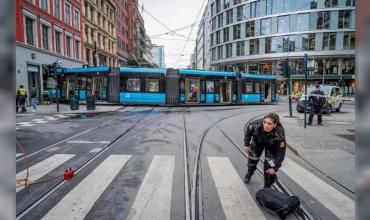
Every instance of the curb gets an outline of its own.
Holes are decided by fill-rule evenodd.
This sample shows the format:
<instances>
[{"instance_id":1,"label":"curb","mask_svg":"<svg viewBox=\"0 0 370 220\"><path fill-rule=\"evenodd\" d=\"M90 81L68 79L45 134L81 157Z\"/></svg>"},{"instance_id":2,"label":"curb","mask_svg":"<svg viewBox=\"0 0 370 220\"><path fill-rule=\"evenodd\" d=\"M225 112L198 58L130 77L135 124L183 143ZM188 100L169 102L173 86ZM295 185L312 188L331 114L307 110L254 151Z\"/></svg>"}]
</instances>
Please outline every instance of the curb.
<instances>
[{"instance_id":1,"label":"curb","mask_svg":"<svg viewBox=\"0 0 370 220\"><path fill-rule=\"evenodd\" d=\"M24 114L40 115L52 115L59 114L63 115L74 114L80 115L78 114L83 114L87 115L108 113L113 112L119 110L120 110L124 107L113 110L104 111L100 111L90 112L94 110L92 110L84 112L45 112L41 113L35 112L28 112ZM22 116L23 114L21 113L19 113L15 115L18 116Z\"/></svg>"}]
</instances>

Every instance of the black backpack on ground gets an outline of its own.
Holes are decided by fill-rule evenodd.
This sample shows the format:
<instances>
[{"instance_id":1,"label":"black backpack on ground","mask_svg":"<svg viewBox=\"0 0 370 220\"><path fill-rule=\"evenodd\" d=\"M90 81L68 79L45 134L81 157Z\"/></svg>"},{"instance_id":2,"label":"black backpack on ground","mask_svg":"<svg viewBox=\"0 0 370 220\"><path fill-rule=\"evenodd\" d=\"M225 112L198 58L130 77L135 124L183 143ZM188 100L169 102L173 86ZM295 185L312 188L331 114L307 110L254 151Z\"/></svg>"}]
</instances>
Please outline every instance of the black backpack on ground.
<instances>
[{"instance_id":1,"label":"black backpack on ground","mask_svg":"<svg viewBox=\"0 0 370 220\"><path fill-rule=\"evenodd\" d=\"M270 210L271 210L278 215L281 219L285 219L285 217L299 207L300 203L299 198L296 196L291 196L285 193L275 190L271 188L265 188L258 191L257 191L256 195L256 199L261 206Z\"/></svg>"}]
</instances>

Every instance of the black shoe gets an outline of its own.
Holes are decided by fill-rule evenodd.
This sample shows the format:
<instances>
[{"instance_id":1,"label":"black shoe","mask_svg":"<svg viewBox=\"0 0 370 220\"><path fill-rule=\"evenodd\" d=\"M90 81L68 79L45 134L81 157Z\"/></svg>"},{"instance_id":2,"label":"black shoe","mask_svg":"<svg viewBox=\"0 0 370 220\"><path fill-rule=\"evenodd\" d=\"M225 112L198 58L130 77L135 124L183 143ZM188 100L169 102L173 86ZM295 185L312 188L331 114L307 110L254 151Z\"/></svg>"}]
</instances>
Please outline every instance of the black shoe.
<instances>
[{"instance_id":1,"label":"black shoe","mask_svg":"<svg viewBox=\"0 0 370 220\"><path fill-rule=\"evenodd\" d=\"M312 125L312 122L308 122L307 125Z\"/></svg>"},{"instance_id":2,"label":"black shoe","mask_svg":"<svg viewBox=\"0 0 370 220\"><path fill-rule=\"evenodd\" d=\"M252 174L247 173L244 178L244 183L249 184L249 183L251 179Z\"/></svg>"},{"instance_id":3,"label":"black shoe","mask_svg":"<svg viewBox=\"0 0 370 220\"><path fill-rule=\"evenodd\" d=\"M318 123L318 125L323 126L323 124L322 123Z\"/></svg>"}]
</instances>

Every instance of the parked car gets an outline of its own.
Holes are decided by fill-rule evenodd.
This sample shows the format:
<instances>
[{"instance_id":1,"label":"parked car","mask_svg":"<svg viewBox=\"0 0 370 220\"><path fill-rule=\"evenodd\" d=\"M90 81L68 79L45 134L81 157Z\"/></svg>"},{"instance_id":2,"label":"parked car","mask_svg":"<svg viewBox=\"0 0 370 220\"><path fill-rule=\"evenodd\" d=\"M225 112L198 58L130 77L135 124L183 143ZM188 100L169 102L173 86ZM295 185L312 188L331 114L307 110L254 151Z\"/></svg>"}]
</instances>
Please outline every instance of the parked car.
<instances>
[{"instance_id":1,"label":"parked car","mask_svg":"<svg viewBox=\"0 0 370 220\"><path fill-rule=\"evenodd\" d=\"M323 113L330 113L334 111L335 110L336 112L340 112L343 104L342 92L341 88L337 86L327 85L321 85L321 90L324 94L326 97L326 102L323 107ZM304 112L305 104L305 95L302 95L300 99L299 99L297 103L296 110L299 112ZM315 86L311 86L307 88L307 93L309 94L313 91L315 90ZM307 103L307 111L311 110L310 109L309 103ZM310 96L307 96L307 101L309 97Z\"/></svg>"}]
</instances>

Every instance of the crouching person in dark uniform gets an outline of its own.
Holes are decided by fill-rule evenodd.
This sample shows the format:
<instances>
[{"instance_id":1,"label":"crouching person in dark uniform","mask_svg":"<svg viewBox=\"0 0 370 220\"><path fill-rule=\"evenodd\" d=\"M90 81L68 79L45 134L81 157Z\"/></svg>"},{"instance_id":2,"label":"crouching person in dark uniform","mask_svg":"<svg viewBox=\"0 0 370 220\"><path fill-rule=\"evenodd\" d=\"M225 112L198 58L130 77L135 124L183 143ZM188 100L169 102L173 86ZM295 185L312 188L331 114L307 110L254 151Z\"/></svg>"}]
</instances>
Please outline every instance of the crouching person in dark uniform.
<instances>
[{"instance_id":1,"label":"crouching person in dark uniform","mask_svg":"<svg viewBox=\"0 0 370 220\"><path fill-rule=\"evenodd\" d=\"M245 144L245 152L249 154L248 165L248 171L244 178L244 182L248 184L257 167L261 155L264 149L265 150L264 173L264 188L270 187L275 181L276 173L281 166L285 156L286 146L285 138L284 129L279 120L279 115L272 113L267 114L269 115L255 119L252 121L248 122L244 140Z\"/></svg>"},{"instance_id":2,"label":"crouching person in dark uniform","mask_svg":"<svg viewBox=\"0 0 370 220\"><path fill-rule=\"evenodd\" d=\"M316 85L316 90L310 93L309 97L310 111L308 125L312 125L313 118L315 113L318 115L318 125L322 125L322 108L326 101L326 99L323 92L321 91L320 90L320 85Z\"/></svg>"}]
</instances>

